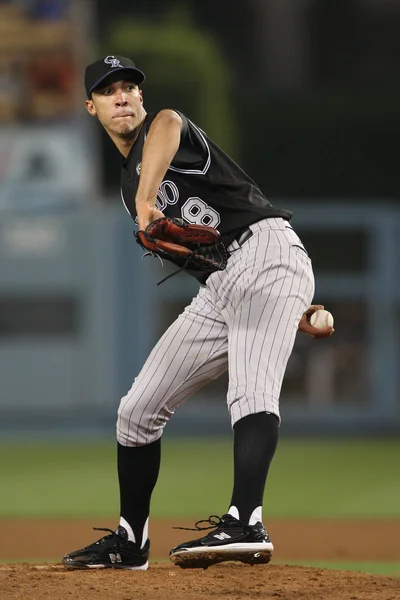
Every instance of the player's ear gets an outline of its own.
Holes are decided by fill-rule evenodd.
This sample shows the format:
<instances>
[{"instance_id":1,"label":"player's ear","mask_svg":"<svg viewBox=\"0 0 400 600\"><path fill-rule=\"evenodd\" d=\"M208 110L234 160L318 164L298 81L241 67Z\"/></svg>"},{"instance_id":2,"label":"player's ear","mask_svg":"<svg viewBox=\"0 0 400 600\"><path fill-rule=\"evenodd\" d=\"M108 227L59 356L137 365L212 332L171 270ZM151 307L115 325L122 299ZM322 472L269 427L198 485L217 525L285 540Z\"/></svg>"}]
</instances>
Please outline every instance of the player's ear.
<instances>
[{"instance_id":1,"label":"player's ear","mask_svg":"<svg viewBox=\"0 0 400 600\"><path fill-rule=\"evenodd\" d=\"M96 116L96 110L94 104L92 100L86 100L85 102L85 106L87 110L91 116Z\"/></svg>"},{"instance_id":2,"label":"player's ear","mask_svg":"<svg viewBox=\"0 0 400 600\"><path fill-rule=\"evenodd\" d=\"M141 89L139 89L139 95L142 105L143 103L143 93Z\"/></svg>"}]
</instances>

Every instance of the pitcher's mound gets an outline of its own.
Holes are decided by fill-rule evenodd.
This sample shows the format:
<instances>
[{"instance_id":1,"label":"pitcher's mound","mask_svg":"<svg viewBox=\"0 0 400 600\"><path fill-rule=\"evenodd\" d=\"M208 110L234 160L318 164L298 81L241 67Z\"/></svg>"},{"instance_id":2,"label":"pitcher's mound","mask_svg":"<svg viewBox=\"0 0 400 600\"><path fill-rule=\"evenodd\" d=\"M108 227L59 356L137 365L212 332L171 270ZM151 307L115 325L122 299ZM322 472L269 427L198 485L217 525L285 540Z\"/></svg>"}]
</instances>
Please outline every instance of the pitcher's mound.
<instances>
[{"instance_id":1,"label":"pitcher's mound","mask_svg":"<svg viewBox=\"0 0 400 600\"><path fill-rule=\"evenodd\" d=\"M232 563L213 566L206 570L182 570L169 564L151 563L149 571L118 571L106 569L93 571L66 571L61 565L33 564L0 565L0 587L2 600L14 600L18 598L29 600L175 600L243 600L263 599L286 600L394 600L400 597L400 579L359 573L283 565L248 566Z\"/></svg>"}]
</instances>

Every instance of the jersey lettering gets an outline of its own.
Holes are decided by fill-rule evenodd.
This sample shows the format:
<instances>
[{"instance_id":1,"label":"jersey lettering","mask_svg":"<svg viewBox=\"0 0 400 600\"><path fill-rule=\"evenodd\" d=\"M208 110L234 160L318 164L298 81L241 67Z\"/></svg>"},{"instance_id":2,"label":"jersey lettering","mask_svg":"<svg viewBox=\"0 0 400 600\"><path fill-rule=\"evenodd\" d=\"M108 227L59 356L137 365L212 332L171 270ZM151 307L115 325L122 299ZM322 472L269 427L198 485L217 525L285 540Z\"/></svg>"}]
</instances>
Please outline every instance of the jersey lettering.
<instances>
[{"instance_id":1,"label":"jersey lettering","mask_svg":"<svg viewBox=\"0 0 400 600\"><path fill-rule=\"evenodd\" d=\"M162 182L159 189L157 194L157 198L155 204L156 208L162 212L169 204L176 204L179 199L179 191L175 183L171 181L167 180Z\"/></svg>"},{"instance_id":2,"label":"jersey lettering","mask_svg":"<svg viewBox=\"0 0 400 600\"><path fill-rule=\"evenodd\" d=\"M219 224L221 220L219 213L213 208L208 205L199 197L190 197L183 205L181 209L182 217L188 222L192 224L201 224L216 228ZM169 180L165 180L161 184L157 194L155 205L157 209L163 212L167 206L175 204L179 201L180 195L179 189L175 183Z\"/></svg>"},{"instance_id":3,"label":"jersey lettering","mask_svg":"<svg viewBox=\"0 0 400 600\"><path fill-rule=\"evenodd\" d=\"M215 228L218 226L221 221L220 214L213 208L208 205L200 197L190 197L183 205L181 211L182 217L191 224L200 224L209 226Z\"/></svg>"},{"instance_id":4,"label":"jersey lettering","mask_svg":"<svg viewBox=\"0 0 400 600\"><path fill-rule=\"evenodd\" d=\"M235 237L235 233L264 218L281 217L290 221L291 212L273 207L246 173L216 145L212 143L204 132L177 110L181 116L184 126L176 161L177 167L170 164L159 184L156 194L156 208L169 217L180 217L187 223L215 227L228 242ZM121 172L121 186L126 206L132 217L136 218L136 198L140 182L143 152L147 133L157 114L146 115L145 123L127 158L123 162ZM110 55L107 60L112 62L117 57Z\"/></svg>"}]
</instances>

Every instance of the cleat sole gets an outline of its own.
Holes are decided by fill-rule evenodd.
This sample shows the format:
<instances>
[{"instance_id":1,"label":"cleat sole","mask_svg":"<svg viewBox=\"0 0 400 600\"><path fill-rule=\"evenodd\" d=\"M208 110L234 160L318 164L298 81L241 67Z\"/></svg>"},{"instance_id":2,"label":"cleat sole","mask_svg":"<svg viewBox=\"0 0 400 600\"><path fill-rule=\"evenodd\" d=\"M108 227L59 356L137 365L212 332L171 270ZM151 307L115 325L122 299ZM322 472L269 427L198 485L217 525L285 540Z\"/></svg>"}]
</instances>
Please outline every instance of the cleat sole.
<instances>
[{"instance_id":1,"label":"cleat sole","mask_svg":"<svg viewBox=\"0 0 400 600\"><path fill-rule=\"evenodd\" d=\"M265 549L263 550L256 550L251 552L242 550L222 551L214 551L210 550L205 552L198 552L186 551L178 552L170 556L170 559L173 564L182 568L201 568L206 569L210 566L224 562L231 561L241 562L245 564L253 565L268 564L272 559L272 549Z\"/></svg>"},{"instance_id":2,"label":"cleat sole","mask_svg":"<svg viewBox=\"0 0 400 600\"><path fill-rule=\"evenodd\" d=\"M62 561L62 563L65 568L71 570L83 570L104 569L108 569L131 570L148 570L148 561L144 565L138 566L120 565L114 564L105 564L87 565L80 563L75 563L75 564Z\"/></svg>"}]
</instances>

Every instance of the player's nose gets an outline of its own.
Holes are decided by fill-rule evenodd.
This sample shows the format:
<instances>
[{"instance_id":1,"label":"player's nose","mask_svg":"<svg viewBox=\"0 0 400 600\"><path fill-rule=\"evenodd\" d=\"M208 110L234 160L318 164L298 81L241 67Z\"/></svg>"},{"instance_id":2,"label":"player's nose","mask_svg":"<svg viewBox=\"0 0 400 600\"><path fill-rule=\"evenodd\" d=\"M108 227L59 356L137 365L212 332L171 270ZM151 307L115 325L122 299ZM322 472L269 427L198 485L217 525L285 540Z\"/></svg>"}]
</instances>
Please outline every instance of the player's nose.
<instances>
[{"instance_id":1,"label":"player's nose","mask_svg":"<svg viewBox=\"0 0 400 600\"><path fill-rule=\"evenodd\" d=\"M120 92L116 97L116 106L120 107L127 106L128 102L126 96L124 92Z\"/></svg>"}]
</instances>

